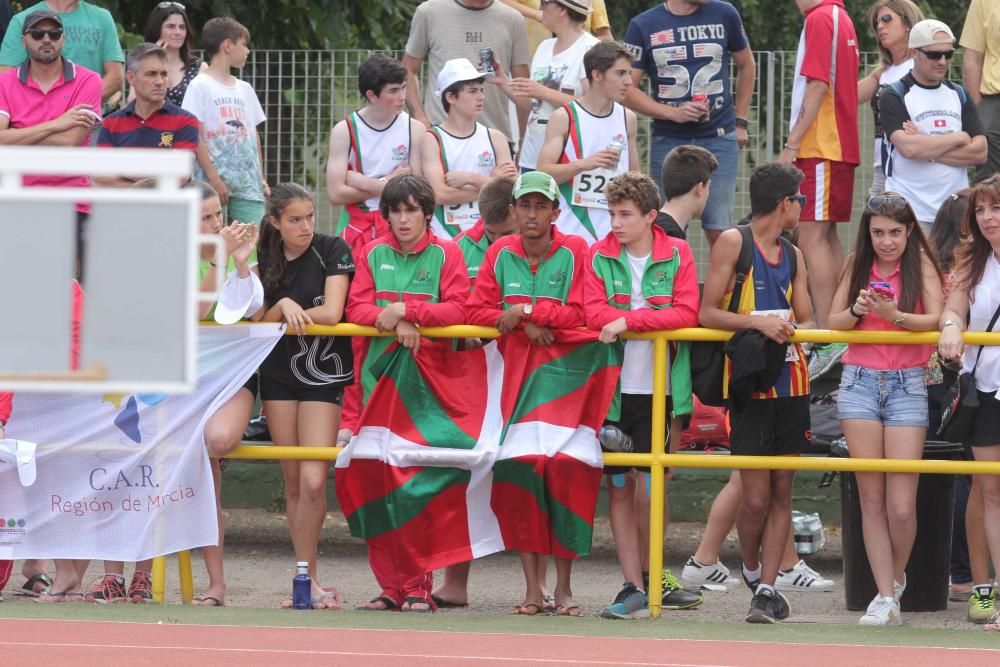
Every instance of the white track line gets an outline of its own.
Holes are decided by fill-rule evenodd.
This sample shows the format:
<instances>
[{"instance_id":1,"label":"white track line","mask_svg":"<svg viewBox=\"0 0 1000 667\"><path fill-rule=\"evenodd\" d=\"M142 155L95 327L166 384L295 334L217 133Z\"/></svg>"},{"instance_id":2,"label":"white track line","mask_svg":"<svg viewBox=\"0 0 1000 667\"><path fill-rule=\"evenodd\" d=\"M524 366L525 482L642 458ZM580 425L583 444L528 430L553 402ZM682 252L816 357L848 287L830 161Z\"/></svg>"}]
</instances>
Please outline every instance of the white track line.
<instances>
[{"instance_id":1,"label":"white track line","mask_svg":"<svg viewBox=\"0 0 1000 667\"><path fill-rule=\"evenodd\" d=\"M0 641L0 646L18 647L51 648L133 649L140 650L173 651L196 651L218 653L264 654L318 656L414 658L435 660L470 661L502 661L508 663L522 662L548 664L587 665L600 665L632 667L733 667L729 665L712 665L703 663L631 662L509 657L487 656L457 656L430 654L387 653L302 650L205 647L133 645L44 642L22 642Z\"/></svg>"}]
</instances>

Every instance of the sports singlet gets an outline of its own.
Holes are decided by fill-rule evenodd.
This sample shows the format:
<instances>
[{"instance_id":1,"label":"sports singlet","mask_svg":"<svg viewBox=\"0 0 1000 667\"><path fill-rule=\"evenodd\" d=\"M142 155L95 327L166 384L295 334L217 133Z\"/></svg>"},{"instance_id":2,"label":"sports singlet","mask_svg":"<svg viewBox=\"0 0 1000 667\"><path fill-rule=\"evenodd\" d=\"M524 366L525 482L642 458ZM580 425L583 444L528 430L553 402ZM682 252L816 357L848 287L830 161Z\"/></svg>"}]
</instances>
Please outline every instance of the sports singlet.
<instances>
[{"instance_id":1,"label":"sports singlet","mask_svg":"<svg viewBox=\"0 0 1000 667\"><path fill-rule=\"evenodd\" d=\"M488 177L496 167L497 163L495 150L487 127L477 122L474 133L466 137L455 137L439 126L434 126L430 129L439 144L442 164L445 173L452 171L467 171ZM432 228L435 234L446 239L452 239L461 232L474 226L480 217L478 200L463 204L437 206L432 221Z\"/></svg>"},{"instance_id":2,"label":"sports singlet","mask_svg":"<svg viewBox=\"0 0 1000 667\"><path fill-rule=\"evenodd\" d=\"M559 229L565 233L582 236L591 245L611 232L610 215L604 190L610 179L628 170L629 154L626 115L626 109L617 103L613 103L612 110L605 116L595 116L575 101L564 106L569 115L569 130L559 164L565 164L583 158L610 147L620 148L620 155L617 167L610 169L598 169L582 173L559 186L561 211L557 223Z\"/></svg>"},{"instance_id":3,"label":"sports singlet","mask_svg":"<svg viewBox=\"0 0 1000 667\"><path fill-rule=\"evenodd\" d=\"M350 150L348 156L348 168L371 178L378 179L386 176L399 166L408 164L410 160L411 132L410 116L405 112L399 113L389 126L381 130L374 129L364 121L359 112L353 112L346 117L350 139ZM377 211L379 207L380 197L374 196L357 205L364 211Z\"/></svg>"}]
</instances>

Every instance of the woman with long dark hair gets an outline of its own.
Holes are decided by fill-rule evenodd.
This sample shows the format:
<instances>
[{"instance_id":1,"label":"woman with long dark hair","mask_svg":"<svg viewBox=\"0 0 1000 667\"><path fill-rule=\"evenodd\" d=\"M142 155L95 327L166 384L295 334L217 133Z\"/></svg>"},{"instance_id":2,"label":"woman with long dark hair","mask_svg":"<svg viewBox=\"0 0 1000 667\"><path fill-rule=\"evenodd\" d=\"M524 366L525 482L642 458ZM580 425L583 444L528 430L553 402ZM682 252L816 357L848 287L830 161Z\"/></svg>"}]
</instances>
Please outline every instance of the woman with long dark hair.
<instances>
[{"instance_id":1,"label":"woman with long dark hair","mask_svg":"<svg viewBox=\"0 0 1000 667\"><path fill-rule=\"evenodd\" d=\"M963 372L970 372L975 366L975 380L979 403L970 437L966 441L976 460L1000 462L1000 401L996 398L1000 385L1000 346L965 346L962 334L967 322L969 331L997 330L997 326L988 326L1000 308L1000 175L995 175L974 186L969 195L969 205L962 229L963 237L956 252L954 287L949 295L940 319L939 353L946 359L962 359ZM978 475L977 480L982 491L986 538L995 570L1000 572L1000 475ZM986 571L984 581L975 581L969 601L969 621L984 623L986 630L1000 630L1000 617L996 605L997 594Z\"/></svg>"},{"instance_id":2,"label":"woman with long dark hair","mask_svg":"<svg viewBox=\"0 0 1000 667\"><path fill-rule=\"evenodd\" d=\"M184 5L176 2L159 2L154 7L147 20L144 33L144 41L161 47L167 52L168 86L167 99L179 106L182 104L188 85L195 76L208 67L205 62L191 53L191 28Z\"/></svg>"},{"instance_id":3,"label":"woman with long dark hair","mask_svg":"<svg viewBox=\"0 0 1000 667\"><path fill-rule=\"evenodd\" d=\"M262 221L258 253L258 268L265 295L263 322L285 322L292 336L284 336L260 367L260 393L273 444L280 446L334 446L339 428L344 387L354 382L352 350L349 337L305 336L305 326L313 324L336 324L342 322L351 278L355 268L349 247L342 238L315 233L315 208L312 193L297 183L281 183L271 190L266 218ZM339 600L335 589L323 589L318 582L316 568L318 542L327 506L325 485L330 461L283 460L287 518L297 561L307 561L313 584L313 608L339 609Z\"/></svg>"},{"instance_id":4,"label":"woman with long dark hair","mask_svg":"<svg viewBox=\"0 0 1000 667\"><path fill-rule=\"evenodd\" d=\"M854 252L848 259L834 298L829 324L831 329L889 331L930 331L936 329L942 306L941 276L933 254L906 199L894 192L872 196L862 214ZM921 459L928 419L926 368L933 348L927 345L850 343L845 354L837 410L852 458ZM901 622L899 600L906 586L905 570L916 533L915 507L918 474L857 472L865 547L878 591L861 620L861 625L897 625Z\"/></svg>"}]
</instances>

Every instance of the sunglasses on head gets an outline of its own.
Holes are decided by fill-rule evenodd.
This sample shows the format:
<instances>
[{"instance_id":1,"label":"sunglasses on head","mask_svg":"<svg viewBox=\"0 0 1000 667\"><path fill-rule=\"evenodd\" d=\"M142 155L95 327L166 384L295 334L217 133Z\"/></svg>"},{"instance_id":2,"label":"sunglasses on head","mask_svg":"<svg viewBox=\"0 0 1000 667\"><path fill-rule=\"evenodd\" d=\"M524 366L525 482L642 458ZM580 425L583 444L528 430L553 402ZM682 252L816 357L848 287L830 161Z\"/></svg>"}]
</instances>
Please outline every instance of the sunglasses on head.
<instances>
[{"instance_id":1,"label":"sunglasses on head","mask_svg":"<svg viewBox=\"0 0 1000 667\"><path fill-rule=\"evenodd\" d=\"M54 42L62 38L64 32L62 28L54 28L52 29L30 29L24 32L27 34L35 41L41 41L46 35Z\"/></svg>"},{"instance_id":2,"label":"sunglasses on head","mask_svg":"<svg viewBox=\"0 0 1000 667\"><path fill-rule=\"evenodd\" d=\"M954 55L955 51L954 49L946 51L931 51L923 49L917 49L922 53L930 60L938 61L942 59L950 60Z\"/></svg>"},{"instance_id":3,"label":"sunglasses on head","mask_svg":"<svg viewBox=\"0 0 1000 667\"><path fill-rule=\"evenodd\" d=\"M166 9L172 7L174 7L182 11L186 11L186 7L182 4L177 2L168 1L164 1L166 2L161 2L156 5L156 9Z\"/></svg>"},{"instance_id":4,"label":"sunglasses on head","mask_svg":"<svg viewBox=\"0 0 1000 667\"><path fill-rule=\"evenodd\" d=\"M903 196L896 194L880 194L870 198L867 204L868 208L875 213L879 213L887 209L902 210L908 206L908 202Z\"/></svg>"}]
</instances>

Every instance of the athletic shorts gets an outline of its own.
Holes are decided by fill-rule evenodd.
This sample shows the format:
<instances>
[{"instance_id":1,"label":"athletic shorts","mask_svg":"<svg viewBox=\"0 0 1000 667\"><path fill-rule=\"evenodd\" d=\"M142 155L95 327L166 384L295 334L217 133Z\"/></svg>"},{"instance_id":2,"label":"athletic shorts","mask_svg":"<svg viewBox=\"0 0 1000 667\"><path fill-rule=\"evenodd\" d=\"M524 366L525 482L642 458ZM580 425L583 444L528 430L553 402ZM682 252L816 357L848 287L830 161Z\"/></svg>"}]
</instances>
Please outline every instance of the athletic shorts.
<instances>
[{"instance_id":1,"label":"athletic shorts","mask_svg":"<svg viewBox=\"0 0 1000 667\"><path fill-rule=\"evenodd\" d=\"M260 382L259 373L255 371L242 387L248 390L256 400L259 392Z\"/></svg>"},{"instance_id":2,"label":"athletic shorts","mask_svg":"<svg viewBox=\"0 0 1000 667\"><path fill-rule=\"evenodd\" d=\"M614 425L632 438L633 442L633 449L630 453L650 453L652 441L652 395L642 394L623 394L621 396L621 409L618 421L606 421L606 425ZM626 473L635 468L631 466L612 466L604 465L604 473L608 475L617 475ZM666 402L667 428L669 428L669 418L670 398L666 397ZM642 471L649 471L644 467Z\"/></svg>"},{"instance_id":3,"label":"athletic shorts","mask_svg":"<svg viewBox=\"0 0 1000 667\"><path fill-rule=\"evenodd\" d=\"M971 435L965 444L972 447L1000 446L1000 402L995 397L994 392L978 392L979 407L976 411Z\"/></svg>"},{"instance_id":4,"label":"athletic shorts","mask_svg":"<svg viewBox=\"0 0 1000 667\"><path fill-rule=\"evenodd\" d=\"M801 209L800 221L811 221L850 222L852 215L855 165L816 158L799 158L793 165L803 171L805 176L800 186L801 193L807 198Z\"/></svg>"},{"instance_id":5,"label":"athletic shorts","mask_svg":"<svg viewBox=\"0 0 1000 667\"><path fill-rule=\"evenodd\" d=\"M347 224L341 232L341 236L347 243L351 250L352 256L357 264L363 252L365 245L374 239L385 234L389 231L388 223L381 215L379 211L363 211L356 206L349 206L344 208L348 215Z\"/></svg>"},{"instance_id":6,"label":"athletic shorts","mask_svg":"<svg viewBox=\"0 0 1000 667\"><path fill-rule=\"evenodd\" d=\"M878 422L887 427L928 427L928 410L927 387L925 383L926 367L921 367L897 370L873 370L855 365L848 364L843 366L838 396L838 420L866 420Z\"/></svg>"},{"instance_id":7,"label":"athletic shorts","mask_svg":"<svg viewBox=\"0 0 1000 667\"><path fill-rule=\"evenodd\" d=\"M331 403L341 406L343 405L343 387L332 385L310 385L296 381L286 382L279 379L260 376L260 395L262 401L311 401Z\"/></svg>"},{"instance_id":8,"label":"athletic shorts","mask_svg":"<svg viewBox=\"0 0 1000 667\"><path fill-rule=\"evenodd\" d=\"M742 412L729 410L730 430L730 451L732 455L771 456L792 455L799 454L811 438L810 396L750 400L749 406Z\"/></svg>"}]
</instances>

